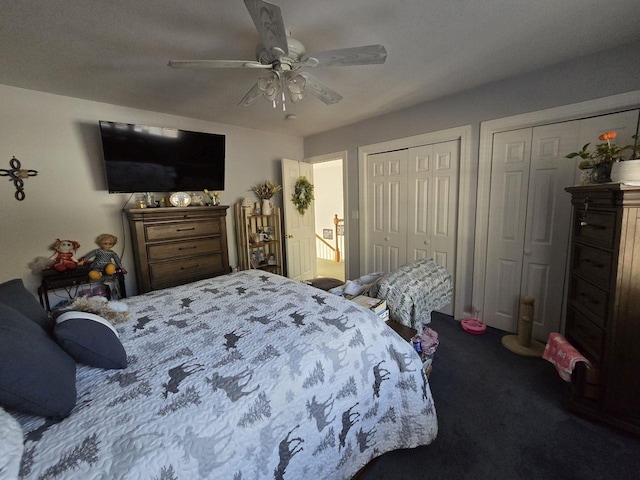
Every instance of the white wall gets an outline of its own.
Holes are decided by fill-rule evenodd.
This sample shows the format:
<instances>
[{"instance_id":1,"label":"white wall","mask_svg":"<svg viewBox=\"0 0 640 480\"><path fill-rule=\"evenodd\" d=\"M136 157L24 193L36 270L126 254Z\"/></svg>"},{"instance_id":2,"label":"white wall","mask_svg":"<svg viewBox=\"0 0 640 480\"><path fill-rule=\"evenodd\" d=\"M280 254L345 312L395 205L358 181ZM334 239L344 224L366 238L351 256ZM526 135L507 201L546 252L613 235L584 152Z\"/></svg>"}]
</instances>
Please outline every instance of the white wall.
<instances>
[{"instance_id":1,"label":"white wall","mask_svg":"<svg viewBox=\"0 0 640 480\"><path fill-rule=\"evenodd\" d=\"M347 177L350 181L347 189L350 212L344 213L353 219L351 212L359 209L358 162L358 147L429 133L470 124L472 131L471 151L472 171L477 172L480 122L585 101L640 89L640 40L630 44L615 49L584 57L538 71L486 85L464 92L384 115L334 130L304 138L304 153L306 158L336 151L347 151ZM359 221L353 220L348 224L349 250L347 257L350 275L355 278L360 270L359 248ZM461 252L472 265L474 238L465 238L466 252ZM469 204L461 207L475 211L476 186L475 181ZM475 215L470 215L472 225L468 225L470 233L474 231ZM471 298L467 298L464 305L471 305Z\"/></svg>"},{"instance_id":2,"label":"white wall","mask_svg":"<svg viewBox=\"0 0 640 480\"><path fill-rule=\"evenodd\" d=\"M343 218L343 190L342 185L337 185L336 180L342 178L342 160L331 161L313 164L315 208L315 232L322 237L323 229L335 229L333 221L334 215L338 214L339 218ZM335 231L334 233L334 239L327 241L333 245L335 241Z\"/></svg>"},{"instance_id":3,"label":"white wall","mask_svg":"<svg viewBox=\"0 0 640 480\"><path fill-rule=\"evenodd\" d=\"M22 278L26 286L35 293L40 280L27 266L37 257L51 255L49 248L56 238L77 240L81 245L77 254L81 255L95 248L94 238L101 233L111 233L120 238L114 251L121 253L124 246L123 264L129 273L126 277L128 293L135 293L135 272L128 228L122 210L130 194L108 194L103 169L98 120L109 120L172 127L226 135L226 188L221 197L223 205L230 205L246 196L258 199L249 189L260 180L281 181L280 158L303 160L303 140L298 137L280 135L226 125L38 92L0 85L0 169L7 169L12 155L21 161L23 168L37 170L39 175L25 180L26 200L18 201L14 199L15 187L4 177L0 177L0 198L3 204L0 220L0 258L4 259L0 272L0 283L15 278ZM230 207L227 217L227 223L231 265L237 265L233 213ZM273 202L281 206L282 199L280 194Z\"/></svg>"}]
</instances>

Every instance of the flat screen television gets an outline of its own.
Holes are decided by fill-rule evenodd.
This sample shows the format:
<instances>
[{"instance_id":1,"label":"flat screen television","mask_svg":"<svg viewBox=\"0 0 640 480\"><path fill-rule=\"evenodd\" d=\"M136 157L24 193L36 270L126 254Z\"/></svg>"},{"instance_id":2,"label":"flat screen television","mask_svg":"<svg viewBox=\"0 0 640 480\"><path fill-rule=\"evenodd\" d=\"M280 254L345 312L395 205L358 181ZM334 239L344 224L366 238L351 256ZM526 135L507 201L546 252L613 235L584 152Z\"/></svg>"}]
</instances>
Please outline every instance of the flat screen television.
<instances>
[{"instance_id":1,"label":"flat screen television","mask_svg":"<svg viewBox=\"0 0 640 480\"><path fill-rule=\"evenodd\" d=\"M161 127L105 121L99 121L108 189L110 193L161 192L216 190L224 190L225 170L225 135L190 131Z\"/></svg>"}]
</instances>

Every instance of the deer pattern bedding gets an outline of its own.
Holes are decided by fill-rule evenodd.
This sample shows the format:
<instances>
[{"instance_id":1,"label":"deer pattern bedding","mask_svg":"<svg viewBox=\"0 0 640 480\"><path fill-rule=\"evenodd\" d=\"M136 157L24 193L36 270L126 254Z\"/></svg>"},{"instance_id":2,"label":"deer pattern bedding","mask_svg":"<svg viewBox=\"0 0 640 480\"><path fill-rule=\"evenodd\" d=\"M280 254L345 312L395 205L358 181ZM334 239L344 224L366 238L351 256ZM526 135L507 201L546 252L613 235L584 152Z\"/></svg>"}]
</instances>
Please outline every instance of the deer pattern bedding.
<instances>
[{"instance_id":1,"label":"deer pattern bedding","mask_svg":"<svg viewBox=\"0 0 640 480\"><path fill-rule=\"evenodd\" d=\"M352 302L280 276L253 269L126 299L132 320L116 326L130 362L125 370L105 370L79 365L77 376L78 402L69 416L60 422L18 414L25 438L20 477L26 479L302 479L348 479L373 458L391 450L429 444L437 434L436 414L429 387L418 356L411 347L374 314Z\"/></svg>"}]
</instances>

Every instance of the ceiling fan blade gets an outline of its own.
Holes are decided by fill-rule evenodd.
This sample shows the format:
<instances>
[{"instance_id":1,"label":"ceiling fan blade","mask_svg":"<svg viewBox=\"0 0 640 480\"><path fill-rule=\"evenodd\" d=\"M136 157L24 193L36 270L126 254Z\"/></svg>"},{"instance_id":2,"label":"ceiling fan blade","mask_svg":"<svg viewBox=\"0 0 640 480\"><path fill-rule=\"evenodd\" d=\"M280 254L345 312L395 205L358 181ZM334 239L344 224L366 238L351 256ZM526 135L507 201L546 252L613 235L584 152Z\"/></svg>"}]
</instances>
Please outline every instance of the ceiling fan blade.
<instances>
[{"instance_id":1,"label":"ceiling fan blade","mask_svg":"<svg viewBox=\"0 0 640 480\"><path fill-rule=\"evenodd\" d=\"M247 106L253 103L259 98L263 96L263 93L259 86L257 82L247 93L240 102L237 106Z\"/></svg>"},{"instance_id":2,"label":"ceiling fan blade","mask_svg":"<svg viewBox=\"0 0 640 480\"><path fill-rule=\"evenodd\" d=\"M255 61L233 60L177 60L173 61L169 61L168 66L176 69L187 68L245 68L268 69L273 67L270 65L264 65Z\"/></svg>"},{"instance_id":3,"label":"ceiling fan blade","mask_svg":"<svg viewBox=\"0 0 640 480\"><path fill-rule=\"evenodd\" d=\"M243 0L252 18L264 46L270 57L270 61L276 60L282 55L288 55L288 49L286 32L280 8L277 6L261 0Z\"/></svg>"},{"instance_id":4,"label":"ceiling fan blade","mask_svg":"<svg viewBox=\"0 0 640 480\"><path fill-rule=\"evenodd\" d=\"M301 62L306 66L345 66L358 65L381 64L385 62L387 54L385 47L381 45L367 45L369 46L356 47L327 51L319 52L305 55L301 58Z\"/></svg>"},{"instance_id":5,"label":"ceiling fan blade","mask_svg":"<svg viewBox=\"0 0 640 480\"><path fill-rule=\"evenodd\" d=\"M328 105L338 103L343 97L314 76L306 72L299 72L299 75L305 78L306 82L304 87L304 91L315 96Z\"/></svg>"}]
</instances>

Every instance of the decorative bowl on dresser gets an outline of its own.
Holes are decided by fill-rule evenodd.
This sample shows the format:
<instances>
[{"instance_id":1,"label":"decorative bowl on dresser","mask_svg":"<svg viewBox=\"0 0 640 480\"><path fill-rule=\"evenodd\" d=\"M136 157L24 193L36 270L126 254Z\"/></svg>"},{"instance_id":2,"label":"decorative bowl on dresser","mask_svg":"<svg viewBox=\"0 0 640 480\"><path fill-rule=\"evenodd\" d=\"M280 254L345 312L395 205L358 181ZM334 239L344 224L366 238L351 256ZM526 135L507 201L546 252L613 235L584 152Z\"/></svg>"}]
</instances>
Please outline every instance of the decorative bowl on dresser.
<instances>
[{"instance_id":1,"label":"decorative bowl on dresser","mask_svg":"<svg viewBox=\"0 0 640 480\"><path fill-rule=\"evenodd\" d=\"M143 293L220 275L230 273L228 254L226 220L227 206L195 206L191 207L179 207L130 209L126 212L130 227L134 252L138 289L138 293Z\"/></svg>"},{"instance_id":2,"label":"decorative bowl on dresser","mask_svg":"<svg viewBox=\"0 0 640 480\"><path fill-rule=\"evenodd\" d=\"M640 431L640 187L614 183L565 188L570 193L573 207L570 276L565 328L566 338L590 361L593 368L587 369L583 364L574 372L568 398L569 407L574 411L600 420L638 435Z\"/></svg>"}]
</instances>

